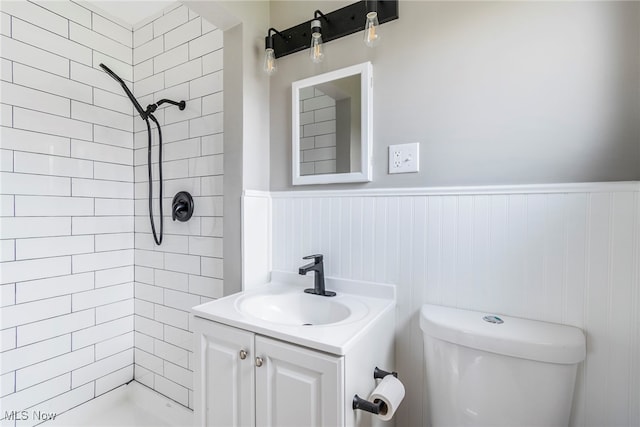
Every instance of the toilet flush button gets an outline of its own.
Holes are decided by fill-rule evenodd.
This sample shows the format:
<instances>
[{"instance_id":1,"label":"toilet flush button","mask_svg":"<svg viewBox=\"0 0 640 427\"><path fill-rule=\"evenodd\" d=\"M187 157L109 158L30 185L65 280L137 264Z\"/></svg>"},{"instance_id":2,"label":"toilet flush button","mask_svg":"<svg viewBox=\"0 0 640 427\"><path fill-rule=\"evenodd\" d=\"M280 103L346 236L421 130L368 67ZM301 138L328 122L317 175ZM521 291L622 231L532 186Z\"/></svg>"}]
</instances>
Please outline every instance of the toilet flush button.
<instances>
[{"instance_id":1,"label":"toilet flush button","mask_svg":"<svg viewBox=\"0 0 640 427\"><path fill-rule=\"evenodd\" d=\"M505 322L500 318L498 316L488 315L483 317L483 320L487 322L497 324L501 324Z\"/></svg>"}]
</instances>

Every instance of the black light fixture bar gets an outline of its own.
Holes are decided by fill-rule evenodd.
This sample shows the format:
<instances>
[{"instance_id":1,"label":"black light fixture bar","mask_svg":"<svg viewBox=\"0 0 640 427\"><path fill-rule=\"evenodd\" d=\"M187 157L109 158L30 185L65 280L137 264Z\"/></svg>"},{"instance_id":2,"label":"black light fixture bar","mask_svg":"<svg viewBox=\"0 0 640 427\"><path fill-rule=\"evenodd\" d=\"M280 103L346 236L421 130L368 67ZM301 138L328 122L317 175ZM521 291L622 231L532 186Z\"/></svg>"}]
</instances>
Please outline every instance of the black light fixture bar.
<instances>
[{"instance_id":1,"label":"black light fixture bar","mask_svg":"<svg viewBox=\"0 0 640 427\"><path fill-rule=\"evenodd\" d=\"M361 31L365 29L365 16L369 10L377 10L379 23L382 24L398 18L398 0L362 0L321 16L322 26L322 37L324 43ZM287 29L281 32L284 37L273 38L273 46L276 59L277 58L308 49L310 45L311 29L310 25L312 20L308 21ZM370 9L366 8L369 3Z\"/></svg>"}]
</instances>

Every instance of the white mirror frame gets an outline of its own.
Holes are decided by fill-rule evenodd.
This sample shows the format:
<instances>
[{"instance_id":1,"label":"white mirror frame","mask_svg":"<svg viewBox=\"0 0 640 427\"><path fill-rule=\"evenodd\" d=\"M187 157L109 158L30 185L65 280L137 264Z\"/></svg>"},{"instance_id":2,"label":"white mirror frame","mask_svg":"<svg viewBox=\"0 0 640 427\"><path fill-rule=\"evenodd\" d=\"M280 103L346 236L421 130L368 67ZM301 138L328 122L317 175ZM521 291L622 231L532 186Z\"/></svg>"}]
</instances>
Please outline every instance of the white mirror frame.
<instances>
[{"instance_id":1,"label":"white mirror frame","mask_svg":"<svg viewBox=\"0 0 640 427\"><path fill-rule=\"evenodd\" d=\"M298 81L292 83L292 185L326 184L337 183L368 182L372 180L372 127L373 91L372 66L370 61L330 72ZM361 172L310 175L300 175L300 98L299 93L302 88L313 86L354 75L361 75L361 89Z\"/></svg>"}]
</instances>

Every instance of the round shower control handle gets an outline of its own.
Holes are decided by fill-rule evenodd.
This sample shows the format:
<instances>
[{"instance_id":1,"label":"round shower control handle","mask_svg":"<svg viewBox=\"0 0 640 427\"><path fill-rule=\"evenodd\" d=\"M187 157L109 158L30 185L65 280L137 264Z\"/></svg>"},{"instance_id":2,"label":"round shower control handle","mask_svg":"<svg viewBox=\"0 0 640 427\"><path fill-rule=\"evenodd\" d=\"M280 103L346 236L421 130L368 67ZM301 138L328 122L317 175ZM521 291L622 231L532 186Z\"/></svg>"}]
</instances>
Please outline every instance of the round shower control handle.
<instances>
[{"instance_id":1,"label":"round shower control handle","mask_svg":"<svg viewBox=\"0 0 640 427\"><path fill-rule=\"evenodd\" d=\"M246 350L242 349L241 349L239 353L239 356L241 360L245 360L248 354Z\"/></svg>"},{"instance_id":2,"label":"round shower control handle","mask_svg":"<svg viewBox=\"0 0 640 427\"><path fill-rule=\"evenodd\" d=\"M181 191L176 194L173 199L172 204L172 218L174 222L177 218L177 221L185 222L189 220L193 214L194 210L194 202L192 197L189 193L185 191Z\"/></svg>"},{"instance_id":3,"label":"round shower control handle","mask_svg":"<svg viewBox=\"0 0 640 427\"><path fill-rule=\"evenodd\" d=\"M256 357L255 362L255 363L257 367L261 367L263 364L263 359L260 357Z\"/></svg>"}]
</instances>

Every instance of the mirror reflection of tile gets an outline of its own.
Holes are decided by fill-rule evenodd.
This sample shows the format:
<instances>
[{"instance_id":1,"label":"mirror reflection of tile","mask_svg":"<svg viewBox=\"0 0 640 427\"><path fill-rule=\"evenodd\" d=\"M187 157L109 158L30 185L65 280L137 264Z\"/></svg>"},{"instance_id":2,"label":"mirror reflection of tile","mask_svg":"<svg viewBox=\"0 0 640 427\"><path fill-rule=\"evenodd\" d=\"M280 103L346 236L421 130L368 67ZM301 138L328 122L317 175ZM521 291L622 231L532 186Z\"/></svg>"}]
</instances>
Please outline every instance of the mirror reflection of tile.
<instances>
[{"instance_id":1,"label":"mirror reflection of tile","mask_svg":"<svg viewBox=\"0 0 640 427\"><path fill-rule=\"evenodd\" d=\"M355 172L360 170L359 160L360 144L360 75L356 75L300 89L300 175L312 175Z\"/></svg>"},{"instance_id":2,"label":"mirror reflection of tile","mask_svg":"<svg viewBox=\"0 0 640 427\"><path fill-rule=\"evenodd\" d=\"M336 100L315 87L308 87L301 90L300 95L300 146L301 152L300 171L301 175L310 175L336 172Z\"/></svg>"}]
</instances>

